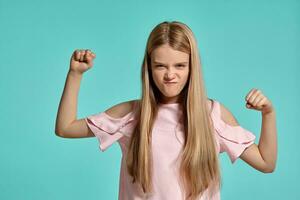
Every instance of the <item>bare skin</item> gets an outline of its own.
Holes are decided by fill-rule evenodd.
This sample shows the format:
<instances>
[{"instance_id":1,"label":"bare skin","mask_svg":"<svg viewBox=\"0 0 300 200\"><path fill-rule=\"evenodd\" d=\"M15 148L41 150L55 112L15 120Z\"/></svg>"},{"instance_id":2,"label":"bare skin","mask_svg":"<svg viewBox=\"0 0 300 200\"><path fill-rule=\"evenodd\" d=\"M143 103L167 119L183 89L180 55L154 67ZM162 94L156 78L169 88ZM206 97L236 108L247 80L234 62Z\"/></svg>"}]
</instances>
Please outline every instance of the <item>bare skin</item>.
<instances>
[{"instance_id":1,"label":"bare skin","mask_svg":"<svg viewBox=\"0 0 300 200\"><path fill-rule=\"evenodd\" d=\"M189 54L179 51L174 50L168 45L162 45L154 50L151 54L151 71L153 79L156 85L161 93L163 98L160 101L165 104L170 103L174 103L179 101L180 93L186 84L188 79L189 71ZM170 81L172 83L166 83Z\"/></svg>"},{"instance_id":2,"label":"bare skin","mask_svg":"<svg viewBox=\"0 0 300 200\"><path fill-rule=\"evenodd\" d=\"M70 68L67 77L64 89L59 106L56 121L55 131L56 135L65 138L77 138L94 137L94 135L87 125L84 118L80 119L77 119L77 98L83 73L85 72L93 66L93 61L96 57L96 55L90 51L86 50L78 50L73 52L70 62ZM109 115L116 118L122 117L132 109L132 105L133 101L128 101L114 106L104 111Z\"/></svg>"},{"instance_id":3,"label":"bare skin","mask_svg":"<svg viewBox=\"0 0 300 200\"><path fill-rule=\"evenodd\" d=\"M276 117L275 110L271 102L260 90L256 89L252 89L245 98L246 102L246 108L261 111L262 117L262 121L261 134L258 145L254 143L250 146L244 150L244 151L240 156L241 159L254 168L262 172L266 173L270 173L274 171L276 166L277 156L277 138ZM228 109L221 105L221 116L224 121L229 124L233 126L237 126L239 125L237 121L233 115Z\"/></svg>"},{"instance_id":4,"label":"bare skin","mask_svg":"<svg viewBox=\"0 0 300 200\"><path fill-rule=\"evenodd\" d=\"M71 58L70 65L70 69L68 73L64 89L60 103L57 115L55 131L56 135L65 138L75 138L94 137L94 135L88 127L84 118L77 120L77 98L83 73L93 66L93 61L96 55L90 51L84 50L80 51L74 51ZM265 173L270 173L274 171L276 165L277 155L277 135L275 110L270 100L265 97L261 91L257 89L253 89L246 95L246 108L254 110L261 111L262 115L262 121L261 136L258 145L254 144L250 146L241 154L240 158L255 169ZM188 71L188 67L182 65L187 65L188 58L186 53L176 51L167 46L163 46L154 51L151 59L152 65L152 74L156 84L163 96L162 103L174 103L179 101L179 94L187 80ZM131 100L113 106L105 111L110 116L116 118L120 118L132 111L134 101L139 100ZM232 126L237 126L239 125L234 116L224 105L221 104L221 117L223 121ZM211 111L212 103L210 99L206 100ZM165 81L177 82L173 85L167 85Z\"/></svg>"},{"instance_id":5,"label":"bare skin","mask_svg":"<svg viewBox=\"0 0 300 200\"><path fill-rule=\"evenodd\" d=\"M79 92L80 84L83 74L93 66L93 60L97 57L93 52L86 50L78 50L73 52L70 62L70 68L67 77L64 89L59 106L57 115L55 131L56 135L65 138L77 138L94 137L94 135L85 122L85 118L77 119L77 97ZM185 63L185 68L181 62L188 62L188 54L171 49L164 46L158 49L153 53L155 60L163 62L161 66L154 65L156 67L153 71L154 78L163 92L166 96L163 103L173 103L178 101L178 97L180 92L187 80L188 70L188 63ZM134 101L140 101L138 100L132 100L117 104L105 110L106 114L114 118L120 118L132 111ZM179 84L173 88L164 85L163 81L175 81ZM207 100L210 111L212 104L211 100Z\"/></svg>"}]
</instances>

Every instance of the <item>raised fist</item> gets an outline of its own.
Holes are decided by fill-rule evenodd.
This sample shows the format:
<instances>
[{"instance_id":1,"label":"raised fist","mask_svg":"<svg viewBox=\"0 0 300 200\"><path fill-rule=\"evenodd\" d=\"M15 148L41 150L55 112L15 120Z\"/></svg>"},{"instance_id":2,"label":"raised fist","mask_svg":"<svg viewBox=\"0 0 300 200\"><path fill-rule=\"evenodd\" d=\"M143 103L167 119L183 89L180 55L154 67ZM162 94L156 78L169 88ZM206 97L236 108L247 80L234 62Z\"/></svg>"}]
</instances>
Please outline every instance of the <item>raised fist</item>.
<instances>
[{"instance_id":1,"label":"raised fist","mask_svg":"<svg viewBox=\"0 0 300 200\"><path fill-rule=\"evenodd\" d=\"M74 51L71 57L70 64L70 70L77 73L82 74L93 66L93 61L96 56L91 50L88 49L84 50L78 49Z\"/></svg>"}]
</instances>

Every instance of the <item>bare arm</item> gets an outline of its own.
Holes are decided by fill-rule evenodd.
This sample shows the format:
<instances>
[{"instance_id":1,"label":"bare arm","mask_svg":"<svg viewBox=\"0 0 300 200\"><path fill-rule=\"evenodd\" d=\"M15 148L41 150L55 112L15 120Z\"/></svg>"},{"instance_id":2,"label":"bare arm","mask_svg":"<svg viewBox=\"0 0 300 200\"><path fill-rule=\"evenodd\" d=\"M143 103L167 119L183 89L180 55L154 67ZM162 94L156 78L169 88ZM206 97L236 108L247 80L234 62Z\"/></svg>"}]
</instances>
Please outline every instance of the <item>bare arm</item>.
<instances>
[{"instance_id":1,"label":"bare arm","mask_svg":"<svg viewBox=\"0 0 300 200\"><path fill-rule=\"evenodd\" d=\"M257 165L259 162L261 167L262 166L263 166L261 171L268 173L273 172L275 169L277 157L277 141L275 123L275 110L274 113L266 114L267 115L262 115L262 122L261 135L260 137L258 147L257 145L253 145L251 146L242 153L241 158L242 159L249 164L253 166Z\"/></svg>"},{"instance_id":2,"label":"bare arm","mask_svg":"<svg viewBox=\"0 0 300 200\"><path fill-rule=\"evenodd\" d=\"M257 144L253 143L253 144L244 150L244 151L240 156L240 158L254 168L262 172L265 172L267 168L267 166L261 155L259 150ZM232 126L238 126L240 125L237 121L233 114L222 104L220 102L221 108L221 117L224 122Z\"/></svg>"},{"instance_id":3,"label":"bare arm","mask_svg":"<svg viewBox=\"0 0 300 200\"><path fill-rule=\"evenodd\" d=\"M95 57L93 53L86 51L75 51L71 57L70 68L69 72L68 72L63 92L59 106L56 120L55 131L56 135L62 137L92 137L94 136L85 123L84 119L77 120L77 99L79 91L80 85L81 80L84 72L88 70L93 64L92 62Z\"/></svg>"},{"instance_id":4,"label":"bare arm","mask_svg":"<svg viewBox=\"0 0 300 200\"><path fill-rule=\"evenodd\" d=\"M63 137L72 137L76 138L85 137L93 137L93 134L87 126L84 119L77 120L77 101L82 75L69 71L67 77L64 89L59 106L57 115L55 131L56 135Z\"/></svg>"},{"instance_id":5,"label":"bare arm","mask_svg":"<svg viewBox=\"0 0 300 200\"><path fill-rule=\"evenodd\" d=\"M272 103L263 93L260 89L253 88L247 95L245 99L247 103L246 102L246 107L249 109L260 111L262 115L262 119L261 134L258 146L249 149L243 152L243 154L241 157L244 161L250 164L255 164L255 160L260 156L263 159L265 168L264 167L264 172L269 173L273 172L275 170L277 158L277 137L276 118L275 109Z\"/></svg>"},{"instance_id":6,"label":"bare arm","mask_svg":"<svg viewBox=\"0 0 300 200\"><path fill-rule=\"evenodd\" d=\"M262 114L262 121L261 134L259 142L259 148L262 155L262 156L267 164L269 172L273 172L275 170L277 157L277 135L276 122L275 109L274 112L266 114Z\"/></svg>"},{"instance_id":7,"label":"bare arm","mask_svg":"<svg viewBox=\"0 0 300 200\"><path fill-rule=\"evenodd\" d=\"M240 156L240 158L254 168L262 172L266 173L270 173L274 171L276 166L277 154L277 138L276 121L275 110L270 101L265 98L259 98L263 101L256 101L256 102L252 99L248 100L252 107L249 108L258 110L262 110L262 123L260 140L258 145L254 144L245 149L245 150ZM221 115L223 120L227 123L233 126L237 126L239 125L237 121L230 111L221 104ZM259 93L258 97L262 96L259 90L255 94ZM263 111L262 107L267 109L264 110ZM266 105L268 106L261 106Z\"/></svg>"},{"instance_id":8,"label":"bare arm","mask_svg":"<svg viewBox=\"0 0 300 200\"><path fill-rule=\"evenodd\" d=\"M94 137L94 135L87 125L84 118L77 120L73 121L70 125L66 127L60 136L66 138L79 138L90 137ZM104 111L106 114L113 118L121 118L133 110L134 105L134 101L135 102L139 100L130 100L132 101L128 101L117 104L111 107Z\"/></svg>"},{"instance_id":9,"label":"bare arm","mask_svg":"<svg viewBox=\"0 0 300 200\"><path fill-rule=\"evenodd\" d=\"M59 106L56 121L55 131L56 135L65 138L76 138L93 137L95 136L86 123L85 118L77 119L77 99L80 87L80 83L84 72L90 68L93 64L92 62L95 57L92 53L87 53L81 54L75 51L71 59L71 66L69 72L68 72L64 89ZM114 118L120 118L127 114L128 112L132 111L135 100L131 100L126 102L120 103L110 108L105 111L108 115Z\"/></svg>"}]
</instances>

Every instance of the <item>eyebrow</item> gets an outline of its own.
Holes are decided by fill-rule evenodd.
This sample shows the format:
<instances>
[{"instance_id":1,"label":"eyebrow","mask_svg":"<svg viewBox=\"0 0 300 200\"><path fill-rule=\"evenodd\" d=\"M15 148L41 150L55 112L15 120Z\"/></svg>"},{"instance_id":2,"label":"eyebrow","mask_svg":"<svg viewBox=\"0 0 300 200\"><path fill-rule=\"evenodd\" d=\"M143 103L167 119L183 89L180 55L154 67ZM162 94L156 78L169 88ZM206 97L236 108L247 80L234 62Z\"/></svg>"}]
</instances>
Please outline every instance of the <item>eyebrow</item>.
<instances>
[{"instance_id":1,"label":"eyebrow","mask_svg":"<svg viewBox=\"0 0 300 200\"><path fill-rule=\"evenodd\" d=\"M154 63L159 64L165 64L163 63L158 61L154 61ZM178 64L187 64L189 62L178 62L180 63L175 63Z\"/></svg>"}]
</instances>

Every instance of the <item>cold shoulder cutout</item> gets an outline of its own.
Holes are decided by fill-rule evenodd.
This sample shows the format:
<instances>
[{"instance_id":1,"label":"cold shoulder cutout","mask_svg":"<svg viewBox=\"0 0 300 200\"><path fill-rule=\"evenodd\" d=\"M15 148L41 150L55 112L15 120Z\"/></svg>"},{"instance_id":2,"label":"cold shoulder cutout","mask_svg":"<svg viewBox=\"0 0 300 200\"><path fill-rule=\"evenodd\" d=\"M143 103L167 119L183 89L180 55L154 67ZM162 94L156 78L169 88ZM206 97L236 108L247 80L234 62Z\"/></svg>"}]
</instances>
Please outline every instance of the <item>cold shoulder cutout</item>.
<instances>
[{"instance_id":1,"label":"cold shoulder cutout","mask_svg":"<svg viewBox=\"0 0 300 200\"><path fill-rule=\"evenodd\" d=\"M211 113L215 130L217 134L217 138L219 142L220 148L220 153L224 152L225 151L228 155L232 163L234 163L238 157L242 154L245 149L254 143L256 136L250 131L242 127L241 125L235 126L230 125L224 121L221 117L221 109L220 104L217 100L213 100L213 108L212 113Z\"/></svg>"},{"instance_id":2,"label":"cold shoulder cutout","mask_svg":"<svg viewBox=\"0 0 300 200\"><path fill-rule=\"evenodd\" d=\"M130 143L130 139L138 121L137 115L140 108L139 101L135 101L131 112L120 118L114 118L103 112L89 116L85 119L88 126L98 139L101 151L104 151L116 141L118 141L122 151L119 185L119 200L139 200L143 199L154 200L166 200L164 199L180 200L184 199L184 194L182 188L180 173L180 163L182 159L182 151L184 147L185 132L182 121L183 112L183 108L179 103L159 104L157 115L154 121L151 136L152 164L153 170L152 172L153 194L143 194L141 185L132 182L132 178L127 169L126 158ZM241 153L249 146L253 143L255 137L252 133L241 127L233 127L221 120L220 106L218 101L211 99L212 101L208 103L210 110L210 118L214 129L213 133L216 140L218 153L226 151L230 157L233 163ZM220 200L220 190L215 191L211 197L208 188L198 200Z\"/></svg>"},{"instance_id":3,"label":"cold shoulder cutout","mask_svg":"<svg viewBox=\"0 0 300 200\"><path fill-rule=\"evenodd\" d=\"M135 116L138 101L134 101L132 111L131 111L124 116L120 118L115 118L109 115L104 111L91 115L85 118L86 123L93 133L97 138L99 143L99 147L102 152L104 151L116 141L117 141L124 136L130 137L135 127L137 121Z\"/></svg>"}]
</instances>

